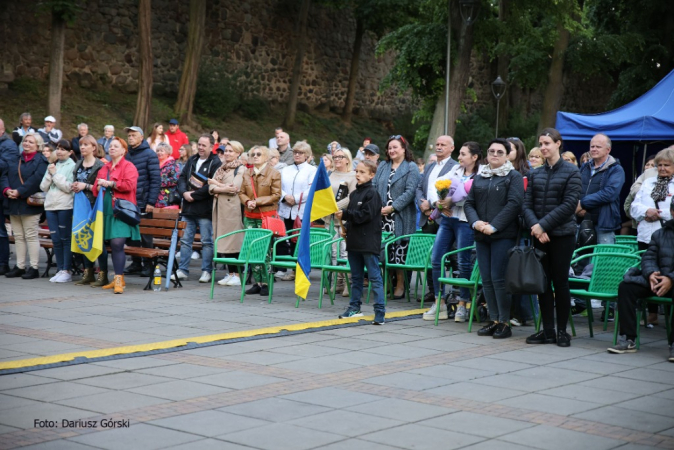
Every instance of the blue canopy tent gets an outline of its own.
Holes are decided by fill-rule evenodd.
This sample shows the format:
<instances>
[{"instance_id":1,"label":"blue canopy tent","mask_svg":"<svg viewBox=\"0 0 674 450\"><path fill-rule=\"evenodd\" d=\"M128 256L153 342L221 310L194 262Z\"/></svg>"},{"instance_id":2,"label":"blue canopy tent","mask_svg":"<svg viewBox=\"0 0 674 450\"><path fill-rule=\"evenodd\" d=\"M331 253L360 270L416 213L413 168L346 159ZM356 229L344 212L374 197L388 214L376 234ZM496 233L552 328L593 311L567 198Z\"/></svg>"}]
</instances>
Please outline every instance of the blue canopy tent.
<instances>
[{"instance_id":1,"label":"blue canopy tent","mask_svg":"<svg viewBox=\"0 0 674 450\"><path fill-rule=\"evenodd\" d=\"M564 112L557 112L556 125L564 140L564 149L571 151L578 157L589 150L589 142L596 133L606 134L613 142L611 154L618 159L625 170L626 180L621 197L625 198L634 179L639 175L648 154L653 154L674 143L674 71L672 71L654 87L636 100L612 111L596 114L579 114Z\"/></svg>"}]
</instances>

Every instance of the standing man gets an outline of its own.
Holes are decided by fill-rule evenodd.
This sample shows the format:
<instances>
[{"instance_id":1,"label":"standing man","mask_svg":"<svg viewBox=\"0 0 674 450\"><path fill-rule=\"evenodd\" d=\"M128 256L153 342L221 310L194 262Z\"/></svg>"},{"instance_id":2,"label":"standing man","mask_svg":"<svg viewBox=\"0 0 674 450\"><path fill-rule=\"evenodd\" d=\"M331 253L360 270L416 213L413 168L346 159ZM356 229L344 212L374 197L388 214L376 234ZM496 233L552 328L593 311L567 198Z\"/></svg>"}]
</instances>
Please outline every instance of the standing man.
<instances>
[{"instance_id":1,"label":"standing man","mask_svg":"<svg viewBox=\"0 0 674 450\"><path fill-rule=\"evenodd\" d=\"M370 143L365 146L363 150L364 159L371 161L377 165L379 164L380 150L377 145Z\"/></svg>"},{"instance_id":2,"label":"standing man","mask_svg":"<svg viewBox=\"0 0 674 450\"><path fill-rule=\"evenodd\" d=\"M125 159L134 164L138 172L138 180L136 194L137 205L142 215L152 212L157 201L161 185L159 161L155 152L150 148L148 143L144 138L143 130L139 127L134 126L124 128L127 135L129 149ZM125 269L124 274L139 274L145 277L151 276L154 270L149 260L133 257L132 263ZM153 237L149 235L141 235L141 242L131 240L128 245L139 246L146 248L153 248Z\"/></svg>"},{"instance_id":3,"label":"standing man","mask_svg":"<svg viewBox=\"0 0 674 450\"><path fill-rule=\"evenodd\" d=\"M179 123L177 119L171 119L169 122L169 131L165 133L168 137L173 151L171 156L177 161L180 157L179 149L185 144L189 144L189 140L187 136L183 131L179 129Z\"/></svg>"},{"instance_id":4,"label":"standing man","mask_svg":"<svg viewBox=\"0 0 674 450\"><path fill-rule=\"evenodd\" d=\"M596 134L590 142L590 152L591 160L582 165L580 169L582 184L581 196L576 210L576 214L580 221L587 219L591 219L595 227L598 244L615 244L615 231L621 227L620 203L620 193L625 180L625 173L619 162L610 155L611 147L611 141L609 137L603 134Z\"/></svg>"},{"instance_id":5,"label":"standing man","mask_svg":"<svg viewBox=\"0 0 674 450\"><path fill-rule=\"evenodd\" d=\"M20 115L20 125L13 130L12 137L17 146L20 146L22 140L25 135L26 134L31 131L38 131L30 125L32 125L32 116L28 111Z\"/></svg>"},{"instance_id":6,"label":"standing man","mask_svg":"<svg viewBox=\"0 0 674 450\"><path fill-rule=\"evenodd\" d=\"M275 137L270 139L269 138L268 148L271 149L276 149L278 148L277 139L278 137L283 131L282 127L277 127L275 130Z\"/></svg>"},{"instance_id":7,"label":"standing man","mask_svg":"<svg viewBox=\"0 0 674 450\"><path fill-rule=\"evenodd\" d=\"M78 136L72 138L71 143L71 147L78 159L82 158L79 145L79 141L81 137L88 135L88 125L85 123L81 123L77 126L78 132Z\"/></svg>"},{"instance_id":8,"label":"standing man","mask_svg":"<svg viewBox=\"0 0 674 450\"><path fill-rule=\"evenodd\" d=\"M114 137L114 132L115 130L113 125L106 125L104 128L104 136L98 139L97 142L99 145L103 146L105 153L106 159L109 159L109 147L110 143Z\"/></svg>"},{"instance_id":9,"label":"standing man","mask_svg":"<svg viewBox=\"0 0 674 450\"><path fill-rule=\"evenodd\" d=\"M6 174L11 163L12 167L20 156L17 144L13 141L12 137L5 132L5 126L4 121L0 118L0 178ZM10 249L9 244L9 238L5 224L5 217L3 209L3 202L0 198L0 275L3 275L10 271L9 262Z\"/></svg>"},{"instance_id":10,"label":"standing man","mask_svg":"<svg viewBox=\"0 0 674 450\"><path fill-rule=\"evenodd\" d=\"M284 163L287 165L291 165L294 164L294 160L292 151L289 145L290 139L289 134L282 131L278 133L276 138L277 146L280 156L279 162Z\"/></svg>"},{"instance_id":11,"label":"standing man","mask_svg":"<svg viewBox=\"0 0 674 450\"><path fill-rule=\"evenodd\" d=\"M187 224L181 240L181 255L177 277L182 280L187 279L189 274L189 266L191 259L193 242L198 226L201 234L202 252L202 271L199 283L207 283L211 281L211 276L214 252L213 247L212 206L212 197L208 190L208 180L212 178L221 164L219 157L211 152L214 142L213 136L209 134L202 134L197 143L197 154L189 158L180 174L177 189L179 194L183 197L182 220Z\"/></svg>"},{"instance_id":12,"label":"standing man","mask_svg":"<svg viewBox=\"0 0 674 450\"><path fill-rule=\"evenodd\" d=\"M438 200L438 195L435 187L435 183L438 178L446 174L457 162L450 157L454 149L454 142L452 136L442 135L437 138L435 146L435 151L436 161L427 165L417 187L416 194L416 200L418 208L421 213L419 222L422 232L429 234L437 234L442 215L434 221L429 221L429 217L433 209L432 205ZM433 302L435 298L433 283L429 283L429 290L424 299L425 302ZM429 269L431 276L433 272Z\"/></svg>"},{"instance_id":13,"label":"standing man","mask_svg":"<svg viewBox=\"0 0 674 450\"><path fill-rule=\"evenodd\" d=\"M53 116L48 116L44 118L45 126L42 128L38 129L38 132L42 137L45 143L51 142L56 144L62 139L63 135L62 131L54 127L56 120Z\"/></svg>"}]
</instances>

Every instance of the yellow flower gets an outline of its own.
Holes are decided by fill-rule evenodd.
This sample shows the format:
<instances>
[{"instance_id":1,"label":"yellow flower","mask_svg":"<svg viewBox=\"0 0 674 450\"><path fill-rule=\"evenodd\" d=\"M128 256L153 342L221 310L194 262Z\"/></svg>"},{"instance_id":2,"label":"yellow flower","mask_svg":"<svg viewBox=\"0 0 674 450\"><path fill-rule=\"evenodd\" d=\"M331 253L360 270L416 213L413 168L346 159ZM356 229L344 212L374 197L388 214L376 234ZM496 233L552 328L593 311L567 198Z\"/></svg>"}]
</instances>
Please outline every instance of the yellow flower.
<instances>
[{"instance_id":1,"label":"yellow flower","mask_svg":"<svg viewBox=\"0 0 674 450\"><path fill-rule=\"evenodd\" d=\"M448 179L440 179L435 182L435 187L437 191L441 191L449 189L452 183L452 181Z\"/></svg>"}]
</instances>

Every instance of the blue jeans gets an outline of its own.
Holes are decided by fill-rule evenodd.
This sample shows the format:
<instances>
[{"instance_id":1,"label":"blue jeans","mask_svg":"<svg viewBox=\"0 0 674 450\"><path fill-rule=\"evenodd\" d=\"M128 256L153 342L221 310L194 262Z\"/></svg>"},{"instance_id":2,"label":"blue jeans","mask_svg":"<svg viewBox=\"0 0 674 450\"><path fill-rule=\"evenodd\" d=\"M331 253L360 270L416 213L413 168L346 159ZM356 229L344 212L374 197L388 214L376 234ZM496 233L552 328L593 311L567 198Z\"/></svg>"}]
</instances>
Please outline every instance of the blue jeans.
<instances>
[{"instance_id":1,"label":"blue jeans","mask_svg":"<svg viewBox=\"0 0 674 450\"><path fill-rule=\"evenodd\" d=\"M8 235L5 223L5 218L2 201L0 201L0 266L8 265L10 252L9 241Z\"/></svg>"},{"instance_id":2,"label":"blue jeans","mask_svg":"<svg viewBox=\"0 0 674 450\"><path fill-rule=\"evenodd\" d=\"M515 239L503 238L505 239L487 239L476 242L477 260L479 267L483 285L483 291L487 304L491 320L505 323L509 323L510 317L510 310L512 297L506 292L505 283L505 276L509 257L508 252L515 244Z\"/></svg>"},{"instance_id":3,"label":"blue jeans","mask_svg":"<svg viewBox=\"0 0 674 450\"><path fill-rule=\"evenodd\" d=\"M371 253L367 253L350 250L348 254L348 259L351 271L352 278L350 308L357 311L360 310L363 289L364 269L367 268L369 281L372 285L372 290L374 301L374 312L382 314L385 312L385 307L383 287L383 280L381 274L378 255Z\"/></svg>"},{"instance_id":4,"label":"blue jeans","mask_svg":"<svg viewBox=\"0 0 674 450\"><path fill-rule=\"evenodd\" d=\"M53 250L58 271L65 270L71 270L72 264L71 239L72 231L73 209L68 210L46 211L46 216L50 233L51 239L53 243Z\"/></svg>"},{"instance_id":5,"label":"blue jeans","mask_svg":"<svg viewBox=\"0 0 674 450\"><path fill-rule=\"evenodd\" d=\"M192 250L192 245L198 224L201 233L202 253L202 262L201 271L212 272L212 267L214 254L213 247L213 241L212 220L209 218L204 218L186 215L181 219L187 224L183 235L180 241L181 245L180 250L181 256L179 265L179 269L186 273L189 273L189 265L191 260Z\"/></svg>"},{"instance_id":6,"label":"blue jeans","mask_svg":"<svg viewBox=\"0 0 674 450\"><path fill-rule=\"evenodd\" d=\"M435 295L442 295L445 293L440 291L439 279L441 274L441 265L444 254L450 251L455 241L457 249L472 246L474 242L474 234L468 223L464 222L452 217L450 218L444 217L440 223L433 249L431 258L432 264L432 276ZM471 251L465 251L458 254L459 275L463 278L469 279L472 271L471 262ZM461 301L470 301L470 291L466 288L460 288L460 297Z\"/></svg>"},{"instance_id":7,"label":"blue jeans","mask_svg":"<svg viewBox=\"0 0 674 450\"><path fill-rule=\"evenodd\" d=\"M597 238L597 244L615 244L615 232L613 231L604 231L596 230Z\"/></svg>"}]
</instances>

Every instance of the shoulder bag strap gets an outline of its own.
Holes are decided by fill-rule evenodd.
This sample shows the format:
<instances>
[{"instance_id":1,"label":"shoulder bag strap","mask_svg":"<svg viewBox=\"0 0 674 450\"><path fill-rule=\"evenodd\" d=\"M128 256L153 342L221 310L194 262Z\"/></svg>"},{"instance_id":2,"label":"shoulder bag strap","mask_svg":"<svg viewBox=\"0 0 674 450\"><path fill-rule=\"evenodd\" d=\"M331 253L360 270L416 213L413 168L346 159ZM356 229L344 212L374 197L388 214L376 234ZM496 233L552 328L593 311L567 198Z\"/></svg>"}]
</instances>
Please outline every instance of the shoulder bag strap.
<instances>
[{"instance_id":1,"label":"shoulder bag strap","mask_svg":"<svg viewBox=\"0 0 674 450\"><path fill-rule=\"evenodd\" d=\"M255 188L255 181L252 174L251 175L251 185L253 192L254 198L257 199L257 196Z\"/></svg>"},{"instance_id":2,"label":"shoulder bag strap","mask_svg":"<svg viewBox=\"0 0 674 450\"><path fill-rule=\"evenodd\" d=\"M21 171L21 164L22 160L20 157L18 167L18 173L22 186L24 183L24 182L22 178Z\"/></svg>"}]
</instances>

